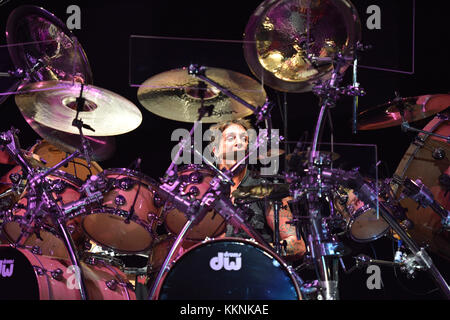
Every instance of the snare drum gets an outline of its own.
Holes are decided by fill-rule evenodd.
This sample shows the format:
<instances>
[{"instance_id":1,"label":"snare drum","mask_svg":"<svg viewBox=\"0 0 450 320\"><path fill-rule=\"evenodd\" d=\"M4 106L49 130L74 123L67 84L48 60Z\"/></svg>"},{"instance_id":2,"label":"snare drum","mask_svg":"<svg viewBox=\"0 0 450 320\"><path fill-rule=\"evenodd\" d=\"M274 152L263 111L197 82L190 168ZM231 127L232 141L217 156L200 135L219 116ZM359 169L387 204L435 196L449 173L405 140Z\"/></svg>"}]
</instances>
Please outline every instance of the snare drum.
<instances>
[{"instance_id":1,"label":"snare drum","mask_svg":"<svg viewBox=\"0 0 450 320\"><path fill-rule=\"evenodd\" d=\"M290 300L302 300L299 288L299 279L283 261L277 255L253 241L236 238L224 238L202 242L189 249L175 261L158 286L155 297L160 300Z\"/></svg>"},{"instance_id":2,"label":"snare drum","mask_svg":"<svg viewBox=\"0 0 450 320\"><path fill-rule=\"evenodd\" d=\"M357 242L361 242L361 243L373 241L378 239L385 235L390 230L390 226L381 216L376 209L371 207L360 200L358 198L354 193L352 189L341 188L341 193L346 193L346 202L343 204L339 203L339 199L335 199L335 207L345 220L346 222L346 230L349 234L350 238Z\"/></svg>"},{"instance_id":3,"label":"snare drum","mask_svg":"<svg viewBox=\"0 0 450 320\"><path fill-rule=\"evenodd\" d=\"M15 248L5 245L0 245L0 289L0 300L81 300L81 294L76 281L77 271L75 267L71 265L70 260L33 254L29 250ZM93 260L89 263L81 262L84 282L89 300L137 300L132 287L127 281L125 275L116 267L99 260Z\"/></svg>"},{"instance_id":4,"label":"snare drum","mask_svg":"<svg viewBox=\"0 0 450 320\"><path fill-rule=\"evenodd\" d=\"M209 184L215 175L214 173L207 169L194 165L190 165L178 172L179 179L182 179L181 192L183 194L190 194L197 199L201 199L210 186ZM217 237L225 232L226 222L219 214L214 211L209 211L201 221L190 229L189 230L186 235L186 239L194 241L201 241L208 237L211 238ZM177 209L171 208L165 212L164 217L165 226L169 233L174 234L179 234L187 221L185 214Z\"/></svg>"},{"instance_id":5,"label":"snare drum","mask_svg":"<svg viewBox=\"0 0 450 320\"><path fill-rule=\"evenodd\" d=\"M39 239L36 234L31 234L26 237L21 237L22 229L21 224L29 225L25 216L27 212L27 190L25 189L19 200L7 214L3 222L3 232L10 242L16 244L28 247L33 247L39 253L50 256L55 256L63 258L69 258L69 254L64 241L60 234L59 229L53 223L49 217L40 223L33 221L34 226L39 229L39 234L42 239ZM80 199L81 195L78 190L82 185L82 181L65 172L57 170L45 178L52 182L53 197L62 199L57 204L63 205ZM80 226L81 218L78 217L66 222L66 226L70 234L75 245L79 248L83 246L85 239Z\"/></svg>"},{"instance_id":6,"label":"snare drum","mask_svg":"<svg viewBox=\"0 0 450 320\"><path fill-rule=\"evenodd\" d=\"M155 237L157 225L160 224L160 217L162 209L162 204L156 192L155 183L152 179L139 172L127 169L118 168L105 170L103 173L108 182L111 187L104 195L103 204L100 208L95 208L82 218L82 227L86 234L95 242L99 244L103 247L124 253L135 253L144 252L150 249Z\"/></svg>"}]
</instances>

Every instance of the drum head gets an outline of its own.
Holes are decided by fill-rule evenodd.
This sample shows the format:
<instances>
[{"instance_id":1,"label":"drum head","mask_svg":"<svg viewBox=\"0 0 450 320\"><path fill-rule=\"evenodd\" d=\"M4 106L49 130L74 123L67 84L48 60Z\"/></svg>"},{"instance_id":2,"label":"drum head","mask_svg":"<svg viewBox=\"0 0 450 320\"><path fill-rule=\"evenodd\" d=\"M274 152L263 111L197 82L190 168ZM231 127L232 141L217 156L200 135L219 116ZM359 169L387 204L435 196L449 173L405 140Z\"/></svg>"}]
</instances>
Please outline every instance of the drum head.
<instances>
[{"instance_id":1,"label":"drum head","mask_svg":"<svg viewBox=\"0 0 450 320\"><path fill-rule=\"evenodd\" d=\"M350 228L350 235L353 240L357 242L368 242L373 241L378 239L387 233L390 228L389 224L381 217L381 214L377 214L376 210L371 208L366 210L361 214L351 223Z\"/></svg>"},{"instance_id":2,"label":"drum head","mask_svg":"<svg viewBox=\"0 0 450 320\"><path fill-rule=\"evenodd\" d=\"M40 300L38 282L32 265L26 256L19 250L8 246L2 245L0 248L0 300Z\"/></svg>"},{"instance_id":3,"label":"drum head","mask_svg":"<svg viewBox=\"0 0 450 320\"><path fill-rule=\"evenodd\" d=\"M289 271L282 261L255 243L238 239L221 239L203 243L190 249L179 258L163 280L159 296L159 300L300 300L298 288Z\"/></svg>"}]
</instances>

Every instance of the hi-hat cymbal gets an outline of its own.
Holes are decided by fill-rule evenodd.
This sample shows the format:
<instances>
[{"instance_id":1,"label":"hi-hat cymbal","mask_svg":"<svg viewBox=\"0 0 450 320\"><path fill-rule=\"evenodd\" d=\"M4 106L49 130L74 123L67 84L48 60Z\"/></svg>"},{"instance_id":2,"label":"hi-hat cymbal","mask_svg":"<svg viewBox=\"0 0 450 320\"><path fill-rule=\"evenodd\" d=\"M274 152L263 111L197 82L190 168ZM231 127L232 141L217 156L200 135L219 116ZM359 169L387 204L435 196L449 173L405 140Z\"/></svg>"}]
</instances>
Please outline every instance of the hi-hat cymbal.
<instances>
[{"instance_id":1,"label":"hi-hat cymbal","mask_svg":"<svg viewBox=\"0 0 450 320\"><path fill-rule=\"evenodd\" d=\"M164 118L184 122L194 122L198 120L198 111L202 104L201 93L205 94L203 102L205 106L212 105L214 106L211 116L207 115L200 120L205 123L213 123L246 117L254 113L249 109L235 100L227 96L214 87L206 84L206 89L201 89L201 81L193 76L188 74L188 69L182 69L175 69L158 74L146 80L140 87L137 94L139 102L149 111ZM262 85L255 80L245 75L224 69L214 68L207 68L205 75L212 80L216 82L221 86L255 107L262 106L266 100L266 94Z\"/></svg>"},{"instance_id":2,"label":"hi-hat cymbal","mask_svg":"<svg viewBox=\"0 0 450 320\"><path fill-rule=\"evenodd\" d=\"M76 100L81 94L82 84L76 82L60 81L49 81L45 82L38 82L25 85L20 90L21 94L15 95L16 103L24 116L44 126L71 134L78 135L80 130L71 124L76 116L77 103ZM131 131L137 128L142 122L142 115L140 111L133 103L119 95L107 90L90 85L83 85L82 97L85 99L85 105L78 118L82 120L85 125L91 127L95 132L87 128L83 129L83 134L87 136L111 136L123 134Z\"/></svg>"},{"instance_id":3,"label":"hi-hat cymbal","mask_svg":"<svg viewBox=\"0 0 450 320\"><path fill-rule=\"evenodd\" d=\"M245 30L244 41L244 52L245 58L253 74L266 85L280 91L289 92L310 92L316 81L329 79L333 70L333 59L337 52L341 52L344 56L352 54L355 45L361 37L361 24L357 10L350 1L342 0L302 1L294 0L266 0L259 5L250 18ZM349 64L338 71L345 71Z\"/></svg>"},{"instance_id":4,"label":"hi-hat cymbal","mask_svg":"<svg viewBox=\"0 0 450 320\"><path fill-rule=\"evenodd\" d=\"M40 7L29 5L26 5L15 8L11 13L8 18L6 29L8 48L11 58L14 63L15 67L24 70L30 70L40 61L41 65L30 74L30 78L34 82L57 80L78 81L87 84L92 84L92 72L86 54L76 38L63 22L51 13Z\"/></svg>"},{"instance_id":5,"label":"hi-hat cymbal","mask_svg":"<svg viewBox=\"0 0 450 320\"><path fill-rule=\"evenodd\" d=\"M401 125L403 121L401 114L402 109L404 113L404 119L408 122L412 122L424 119L436 114L450 107L450 94L437 94L435 95L427 95L404 98L397 98L384 104L375 107L362 112L358 116L358 130L370 130L386 128Z\"/></svg>"},{"instance_id":6,"label":"hi-hat cymbal","mask_svg":"<svg viewBox=\"0 0 450 320\"><path fill-rule=\"evenodd\" d=\"M281 199L290 196L289 189L290 184L284 183L267 183L261 185L245 187L241 187L237 190L233 191L232 196L237 199L265 199L263 198L270 199Z\"/></svg>"}]
</instances>

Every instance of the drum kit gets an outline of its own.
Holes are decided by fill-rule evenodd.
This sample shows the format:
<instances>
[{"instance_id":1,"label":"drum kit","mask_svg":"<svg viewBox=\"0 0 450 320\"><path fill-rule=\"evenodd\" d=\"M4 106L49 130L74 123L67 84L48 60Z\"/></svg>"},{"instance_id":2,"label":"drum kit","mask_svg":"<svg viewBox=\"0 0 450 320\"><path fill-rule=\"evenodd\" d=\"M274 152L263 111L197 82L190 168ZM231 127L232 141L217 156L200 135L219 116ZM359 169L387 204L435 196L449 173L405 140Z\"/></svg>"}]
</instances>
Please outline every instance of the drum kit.
<instances>
[{"instance_id":1,"label":"drum kit","mask_svg":"<svg viewBox=\"0 0 450 320\"><path fill-rule=\"evenodd\" d=\"M385 236L403 241L403 255L386 264L397 267L412 277L419 271L427 271L446 299L450 298L449 286L433 262L427 249L449 258L449 164L446 152L450 138L445 110L450 106L450 96L441 94L397 99L353 116L360 130L378 129L401 125L404 130L419 133L402 160L393 178L376 184L354 170L335 169L331 164L341 155L318 150L325 115L342 94L356 98L366 94L357 82L344 88L340 86L345 71L363 51L360 22L354 6L347 0L308 1L266 0L255 11L245 30L244 55L253 74L273 89L293 93L311 91L320 98L321 106L311 148L286 155L290 167L282 174L267 176L263 185L238 188L230 199L230 188L238 168L271 137L272 124L269 99L259 82L238 72L192 64L185 68L171 70L151 77L138 88L137 98L145 109L163 118L194 124L191 135L201 122L212 123L254 116L258 126L265 126L242 160L224 172L183 139L164 176L156 180L139 171L139 159L133 168L111 168L103 170L97 162L111 157L115 150L114 137L134 130L142 123L142 114L132 102L108 90L94 86L88 59L76 38L59 19L42 8L24 5L12 11L7 24L9 52L17 70L6 73L16 81L15 102L27 122L43 140L27 150L21 148L16 128L0 133L3 163L16 166L1 179L0 210L0 299L23 299L134 300L139 283L144 280L149 300L183 299L274 300L339 300L338 265L347 253L342 236L365 244ZM305 282L285 257L280 245L279 214L281 200L288 197L293 217L291 223L306 245L306 254L300 259L316 272L317 279ZM270 244L246 221L247 202L268 200L274 204L274 240ZM177 166L177 161L183 152L193 151L202 158L202 165ZM227 225L243 230L249 238L221 238ZM435 115L434 119L422 130L411 127L409 123ZM131 257L139 257L146 261L138 267L130 267L126 260ZM367 257L358 256L357 263L361 266L377 262ZM324 211L324 202L329 204L330 210Z\"/></svg>"}]
</instances>

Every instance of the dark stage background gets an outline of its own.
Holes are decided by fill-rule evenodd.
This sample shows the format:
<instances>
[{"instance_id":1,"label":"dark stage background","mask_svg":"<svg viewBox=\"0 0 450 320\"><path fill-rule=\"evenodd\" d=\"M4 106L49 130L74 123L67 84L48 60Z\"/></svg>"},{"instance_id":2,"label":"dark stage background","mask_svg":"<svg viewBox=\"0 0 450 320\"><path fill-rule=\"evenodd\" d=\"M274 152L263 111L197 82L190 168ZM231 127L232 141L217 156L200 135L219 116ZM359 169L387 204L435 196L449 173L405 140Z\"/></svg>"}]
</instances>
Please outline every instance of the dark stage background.
<instances>
[{"instance_id":1,"label":"dark stage background","mask_svg":"<svg viewBox=\"0 0 450 320\"><path fill-rule=\"evenodd\" d=\"M254 77L245 62L241 45L234 42L227 43L211 41L208 53L195 51L199 41L173 41L170 52L162 52L156 41L145 44L148 51L139 51L140 43L129 40L131 35L232 40L241 40L248 20L261 1L251 0L229 0L224 2L200 0L192 1L111 1L101 0L89 1L63 0L56 2L11 0L0 3L0 45L6 44L5 31L7 17L13 9L24 4L33 4L43 7L65 22L70 15L66 12L67 6L75 4L81 8L81 29L73 31L86 52L93 72L94 85L114 92L130 100L142 111L143 123L134 131L116 137L116 151L112 157L99 163L103 169L128 167L137 157L142 158L141 171L156 179L162 176L170 163L171 150L176 144L170 140L173 130L180 128L191 129L191 124L164 119L151 113L138 103L136 86L157 73L195 63L210 62L208 66L233 70ZM393 98L395 90L405 97L428 94L449 93L448 83L450 70L447 47L449 33L447 12L441 2L417 1L354 1L362 22L362 42L373 45L373 50L363 56L358 80L368 94L360 99L360 111L386 102ZM399 127L370 131L362 131L355 135L351 133L352 98L342 97L332 111L336 142L371 144L377 145L378 158L382 163L380 177L391 177L415 134L403 132ZM400 274L397 278L391 268L382 268L383 289L371 291L367 289L365 269L349 275L341 274L341 295L343 299L440 299L441 295L426 275L419 275L416 281L407 280ZM311 93L287 93L286 100L288 108L288 140L295 141L307 130L312 136L319 110L318 99ZM24 120L11 96L1 106L0 131L7 131L12 125L20 130L21 147L31 147L39 137ZM386 238L367 245L354 245L355 253L367 253L380 259L392 260L391 242ZM268 97L277 104L273 111L274 127L283 130L280 109L285 95L265 86ZM381 9L381 30L367 29L366 22L370 15L365 11L370 4L378 4ZM448 281L448 263L440 257L431 255ZM2 72L9 67L9 60L2 54ZM351 83L351 67L344 78L344 86ZM418 122L413 125L422 128L433 118ZM396 69L400 72L381 71L373 68ZM352 156L357 160L366 157L355 152ZM415 28L413 28L413 8L415 4ZM325 131L324 140L329 141L329 132ZM9 167L2 165L5 173ZM413 29L416 37L413 43Z\"/></svg>"}]
</instances>

